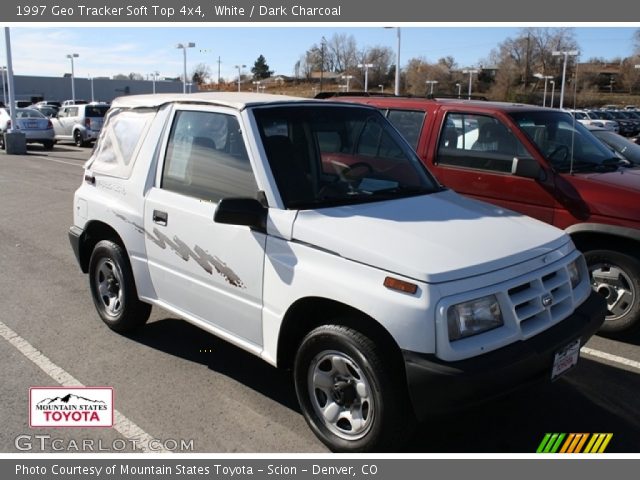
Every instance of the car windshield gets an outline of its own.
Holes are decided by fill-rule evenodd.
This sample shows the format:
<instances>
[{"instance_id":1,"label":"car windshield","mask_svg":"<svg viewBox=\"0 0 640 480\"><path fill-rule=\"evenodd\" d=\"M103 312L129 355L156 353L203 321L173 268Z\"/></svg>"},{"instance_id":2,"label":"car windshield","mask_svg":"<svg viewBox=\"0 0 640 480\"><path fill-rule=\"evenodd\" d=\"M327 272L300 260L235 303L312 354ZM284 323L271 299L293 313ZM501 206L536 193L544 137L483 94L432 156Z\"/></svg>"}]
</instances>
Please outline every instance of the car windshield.
<instances>
[{"instance_id":1,"label":"car windshield","mask_svg":"<svg viewBox=\"0 0 640 480\"><path fill-rule=\"evenodd\" d=\"M304 104L300 105L272 106L253 109L264 149L277 185L286 207L291 209L318 208L391 199L431 193L442 189L426 170L407 143L377 110L353 106Z\"/></svg>"},{"instance_id":2,"label":"car windshield","mask_svg":"<svg viewBox=\"0 0 640 480\"><path fill-rule=\"evenodd\" d=\"M515 112L510 115L533 142L549 162L560 172L614 169L621 165L622 160L590 133L587 129L565 112L549 111L535 111L531 112Z\"/></svg>"}]
</instances>

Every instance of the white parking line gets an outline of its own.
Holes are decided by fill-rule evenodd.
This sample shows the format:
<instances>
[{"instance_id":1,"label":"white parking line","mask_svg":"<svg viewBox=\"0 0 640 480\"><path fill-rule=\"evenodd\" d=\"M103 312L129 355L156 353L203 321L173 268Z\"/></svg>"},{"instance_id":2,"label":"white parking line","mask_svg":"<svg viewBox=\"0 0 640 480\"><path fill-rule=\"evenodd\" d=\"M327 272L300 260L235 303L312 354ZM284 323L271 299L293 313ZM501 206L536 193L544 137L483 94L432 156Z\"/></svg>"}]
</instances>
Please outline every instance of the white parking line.
<instances>
[{"instance_id":1,"label":"white parking line","mask_svg":"<svg viewBox=\"0 0 640 480\"><path fill-rule=\"evenodd\" d=\"M83 387L84 385L70 374L53 362L0 320L0 336L6 340L28 359L36 365L55 381L64 386L73 387ZM145 453L170 453L166 450L158 447L162 444L143 430L117 410L114 410L115 423L113 428L128 440L134 441L137 446ZM157 448L150 448L151 441Z\"/></svg>"},{"instance_id":2,"label":"white parking line","mask_svg":"<svg viewBox=\"0 0 640 480\"><path fill-rule=\"evenodd\" d=\"M584 354L606 360L640 370L640 362L639 362L622 357L586 347L583 347L581 350Z\"/></svg>"},{"instance_id":3,"label":"white parking line","mask_svg":"<svg viewBox=\"0 0 640 480\"><path fill-rule=\"evenodd\" d=\"M81 169L86 161L87 160L84 160L80 163L69 162L52 158L47 157L38 155L33 155L35 156L30 156L27 158L36 158L48 161L57 163L64 164L81 167Z\"/></svg>"}]
</instances>

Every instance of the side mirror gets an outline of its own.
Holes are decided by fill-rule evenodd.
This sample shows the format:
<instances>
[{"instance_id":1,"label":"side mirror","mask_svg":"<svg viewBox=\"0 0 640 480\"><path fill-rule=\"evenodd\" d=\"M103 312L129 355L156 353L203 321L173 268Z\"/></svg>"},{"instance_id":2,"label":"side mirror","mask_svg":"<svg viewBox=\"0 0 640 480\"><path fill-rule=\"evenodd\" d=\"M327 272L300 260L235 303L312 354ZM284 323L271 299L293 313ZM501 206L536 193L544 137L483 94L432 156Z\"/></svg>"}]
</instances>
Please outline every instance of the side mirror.
<instances>
[{"instance_id":1,"label":"side mirror","mask_svg":"<svg viewBox=\"0 0 640 480\"><path fill-rule=\"evenodd\" d=\"M225 224L248 226L254 229L262 232L266 232L267 208L262 205L258 200L251 198L223 198L219 202L214 214L213 222Z\"/></svg>"},{"instance_id":2,"label":"side mirror","mask_svg":"<svg viewBox=\"0 0 640 480\"><path fill-rule=\"evenodd\" d=\"M532 158L522 158L514 157L512 163L512 167L511 171L512 175L537 180L542 180L544 175L544 171L536 160Z\"/></svg>"}]
</instances>

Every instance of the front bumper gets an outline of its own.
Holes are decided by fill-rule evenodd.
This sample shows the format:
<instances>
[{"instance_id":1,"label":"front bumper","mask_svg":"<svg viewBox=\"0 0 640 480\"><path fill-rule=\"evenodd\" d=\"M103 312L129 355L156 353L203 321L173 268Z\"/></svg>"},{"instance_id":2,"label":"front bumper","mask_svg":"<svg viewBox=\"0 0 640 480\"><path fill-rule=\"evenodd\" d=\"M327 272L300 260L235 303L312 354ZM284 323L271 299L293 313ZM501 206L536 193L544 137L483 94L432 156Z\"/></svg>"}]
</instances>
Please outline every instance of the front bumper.
<instances>
[{"instance_id":1,"label":"front bumper","mask_svg":"<svg viewBox=\"0 0 640 480\"><path fill-rule=\"evenodd\" d=\"M603 323L606 312L606 303L603 297L593 291L586 301L570 316L556 325L528 340L518 342L489 353L470 359L454 362L444 362L434 355L403 351L409 391L415 414L420 421L430 414L462 408L502 395L527 384L546 378L550 379L555 352L579 337L583 346Z\"/></svg>"}]
</instances>

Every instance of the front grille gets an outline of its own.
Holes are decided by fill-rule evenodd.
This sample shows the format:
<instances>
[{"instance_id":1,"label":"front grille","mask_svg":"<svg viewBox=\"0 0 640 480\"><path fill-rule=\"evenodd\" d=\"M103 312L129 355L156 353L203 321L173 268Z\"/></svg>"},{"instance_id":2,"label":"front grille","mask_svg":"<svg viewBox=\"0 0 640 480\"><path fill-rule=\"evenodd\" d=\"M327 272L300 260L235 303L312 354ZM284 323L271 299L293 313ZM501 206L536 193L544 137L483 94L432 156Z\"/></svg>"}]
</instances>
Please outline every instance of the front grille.
<instances>
[{"instance_id":1,"label":"front grille","mask_svg":"<svg viewBox=\"0 0 640 480\"><path fill-rule=\"evenodd\" d=\"M544 274L508 289L508 295L515 318L525 338L529 337L567 317L573 310L572 290L568 273L564 265L560 268Z\"/></svg>"}]
</instances>

